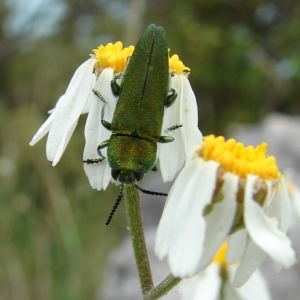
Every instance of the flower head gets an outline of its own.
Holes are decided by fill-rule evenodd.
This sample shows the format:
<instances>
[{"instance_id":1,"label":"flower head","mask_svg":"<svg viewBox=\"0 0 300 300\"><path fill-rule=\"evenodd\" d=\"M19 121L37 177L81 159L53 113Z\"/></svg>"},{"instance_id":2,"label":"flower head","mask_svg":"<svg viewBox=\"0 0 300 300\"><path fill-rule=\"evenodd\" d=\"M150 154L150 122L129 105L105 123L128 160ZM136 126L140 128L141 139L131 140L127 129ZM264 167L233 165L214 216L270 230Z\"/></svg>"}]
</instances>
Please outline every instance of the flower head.
<instances>
[{"instance_id":1,"label":"flower head","mask_svg":"<svg viewBox=\"0 0 300 300\"><path fill-rule=\"evenodd\" d=\"M110 138L111 132L104 127L101 122L101 115L105 113L105 120L111 124L118 99L112 92L111 81L116 75L122 82L122 74L128 64L129 58L134 52L134 46L124 47L120 41L114 44L110 43L105 46L101 45L96 49L94 49L90 59L83 63L76 71L64 95L60 97L55 107L48 118L35 135L29 144L33 145L49 132L46 147L46 152L48 160L52 161L54 166L58 163L73 133L81 114L88 113L85 129L85 136L86 142L83 155L83 161L99 161L99 156L97 148L100 143ZM177 172L182 166L189 150L201 140L202 136L197 126L198 119L196 99L187 78L189 68L185 67L176 54L169 59L170 83L166 88L174 89L177 94L177 98L174 104L164 109L164 117L161 135L172 135L175 140L168 144L158 144L157 159L164 181L172 180ZM84 168L92 187L99 190L105 189L112 180L111 171L108 159L98 163L90 164L85 163ZM102 100L94 94L93 89L101 95ZM102 153L105 158L107 153L103 148ZM168 153L173 153L172 157Z\"/></svg>"},{"instance_id":2,"label":"flower head","mask_svg":"<svg viewBox=\"0 0 300 300\"><path fill-rule=\"evenodd\" d=\"M257 175L261 178L266 180L279 179L281 175L276 164L276 160L274 156L266 156L267 144L263 143L255 148L252 146L244 147L243 144L232 139L225 141L224 136L216 137L211 135L204 138L203 146L199 149L199 153L198 155L206 161L213 160L219 163L221 168L223 168L225 172L230 172L237 175L241 178L246 178L248 174Z\"/></svg>"},{"instance_id":3,"label":"flower head","mask_svg":"<svg viewBox=\"0 0 300 300\"><path fill-rule=\"evenodd\" d=\"M46 152L48 160L53 161L53 167L57 164L61 157L74 131L81 114L88 113L98 100L92 91L95 87L99 92L105 90L106 101L116 102L115 98L110 89L110 83L114 73L122 72L125 68L128 57L132 54L134 47L132 46L123 49L122 42L117 43L104 46L100 45L98 49L94 50L95 55L91 55L91 58L85 62L78 68L73 76L65 94L60 97L55 107L46 121L40 128L29 144L32 146L38 142L43 136L49 133L46 148ZM100 80L101 74L103 78Z\"/></svg>"},{"instance_id":4,"label":"flower head","mask_svg":"<svg viewBox=\"0 0 300 300\"><path fill-rule=\"evenodd\" d=\"M128 58L131 56L134 50L134 46L131 46L123 48L123 44L119 41L114 44L109 43L105 46L101 45L96 49L93 50L93 52L97 58L97 62L95 65L95 72L98 77L101 72L106 68L110 68L114 69L114 73L119 73L123 72L126 66Z\"/></svg>"},{"instance_id":5,"label":"flower head","mask_svg":"<svg viewBox=\"0 0 300 300\"><path fill-rule=\"evenodd\" d=\"M172 106L165 108L162 131L161 135L170 134L174 137L174 141L172 143L164 144L158 144L158 157L160 168L164 182L173 180L175 175L182 167L187 156L191 149L201 141L202 135L198 127L198 115L197 102L194 94L188 79L190 69L183 64L175 53L169 59L169 65L171 78L170 85L177 93L177 98ZM167 129L177 124L183 126L171 132Z\"/></svg>"},{"instance_id":6,"label":"flower head","mask_svg":"<svg viewBox=\"0 0 300 300\"><path fill-rule=\"evenodd\" d=\"M239 300L254 299L267 300L271 299L267 286L264 279L258 270L250 278L241 288L235 288L232 284L237 265L229 265L226 260L227 243L223 243L209 266L205 270L189 279L186 279L182 294L182 300L194 300L203 299L210 300L221 299L228 300L235 299Z\"/></svg>"},{"instance_id":7,"label":"flower head","mask_svg":"<svg viewBox=\"0 0 300 300\"><path fill-rule=\"evenodd\" d=\"M182 167L188 152L201 140L202 135L198 127L198 116L196 99L188 80L186 71L190 69L185 67L176 54L169 59L170 69L170 89L174 89L177 93L177 97L174 103L170 106L165 108L161 135L173 135L174 141L170 143L158 143L157 158L159 163L159 167L164 181L170 181ZM102 127L100 115L103 105L102 101L95 101L88 116L85 131L86 143L83 156L85 160L98 158L97 147L101 141L109 139L111 133ZM88 177L92 187L99 190L106 188L112 179L111 174L111 170L107 159L100 163L94 164L85 164L84 168ZM116 104L116 100L107 103L105 110L105 118L108 122L112 121ZM105 99L111 92L110 86L104 89L104 84L102 84L102 95ZM169 129L176 125L183 125L174 131ZM104 148L102 154L106 157L108 151ZM97 85L100 84L100 77L94 89L97 90ZM115 43L114 47L118 47Z\"/></svg>"},{"instance_id":8,"label":"flower head","mask_svg":"<svg viewBox=\"0 0 300 300\"><path fill-rule=\"evenodd\" d=\"M190 71L190 68L186 67L181 60L180 60L178 55L176 53L169 58L169 62L170 74L175 74L179 75L183 73L187 73L187 75Z\"/></svg>"},{"instance_id":9,"label":"flower head","mask_svg":"<svg viewBox=\"0 0 300 300\"><path fill-rule=\"evenodd\" d=\"M170 266L173 274L179 277L190 277L207 267L219 247L229 235L229 246L227 256L227 262L234 263L241 260L233 284L240 287L251 275L261 263L267 254L279 265L288 268L295 262L295 253L291 247L291 243L286 234L290 220L290 203L283 177L277 167L275 158L266 156L267 144L262 144L256 148L246 147L232 139L227 141L222 137L209 136L204 138L203 143L197 147L176 180L169 194L158 229L156 244L156 253L161 258L168 256Z\"/></svg>"}]
</instances>

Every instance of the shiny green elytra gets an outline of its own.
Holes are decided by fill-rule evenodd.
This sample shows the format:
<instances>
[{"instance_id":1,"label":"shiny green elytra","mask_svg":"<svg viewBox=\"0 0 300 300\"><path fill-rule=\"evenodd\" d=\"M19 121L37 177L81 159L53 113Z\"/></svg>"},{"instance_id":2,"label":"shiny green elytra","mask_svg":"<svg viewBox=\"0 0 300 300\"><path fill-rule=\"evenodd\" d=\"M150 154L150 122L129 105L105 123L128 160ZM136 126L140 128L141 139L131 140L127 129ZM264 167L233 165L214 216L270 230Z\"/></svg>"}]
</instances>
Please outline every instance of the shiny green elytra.
<instances>
[{"instance_id":1,"label":"shiny green elytra","mask_svg":"<svg viewBox=\"0 0 300 300\"><path fill-rule=\"evenodd\" d=\"M173 89L169 90L169 58L167 45L163 28L154 25L150 25L145 32L136 46L122 77L120 86L117 85L116 79L112 81L112 89L115 94L119 96L118 102L113 117L111 124L102 119L102 124L108 129L112 131L110 139L103 142L98 148L98 152L102 159L101 149L108 146L107 155L110 166L112 169L112 177L122 183L127 184L132 184L142 179L143 175L156 168L157 142L171 142L175 139L169 136L161 136L164 112L164 108L171 105L175 101L176 93Z\"/></svg>"}]
</instances>

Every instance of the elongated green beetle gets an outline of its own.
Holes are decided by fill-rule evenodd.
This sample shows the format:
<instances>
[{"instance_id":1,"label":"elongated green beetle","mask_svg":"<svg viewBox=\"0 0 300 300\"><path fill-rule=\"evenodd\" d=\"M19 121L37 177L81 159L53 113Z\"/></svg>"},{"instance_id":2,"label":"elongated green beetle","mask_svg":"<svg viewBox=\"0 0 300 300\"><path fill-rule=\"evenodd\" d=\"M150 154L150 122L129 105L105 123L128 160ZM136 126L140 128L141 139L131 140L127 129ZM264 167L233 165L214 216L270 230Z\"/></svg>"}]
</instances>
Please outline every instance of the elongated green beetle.
<instances>
[{"instance_id":1,"label":"elongated green beetle","mask_svg":"<svg viewBox=\"0 0 300 300\"><path fill-rule=\"evenodd\" d=\"M111 84L113 93L119 97L118 102L113 117L112 124L104 120L104 114L105 104L102 111L102 123L105 128L112 131L110 139L103 142L97 147L100 159L96 160L87 160L86 163L91 163L98 162L104 159L100 150L108 146L107 155L110 166L112 169L112 177L121 183L126 184L133 184L142 179L143 175L156 168L157 142L166 143L171 142L175 139L170 136L161 136L162 127L164 112L164 108L172 105L175 100L177 95L174 89L169 89L169 61L167 45L163 28L154 25L150 25L139 41L122 76L120 87L117 83L117 79L121 77L117 75ZM105 101L97 91L93 91L104 101Z\"/></svg>"}]
</instances>

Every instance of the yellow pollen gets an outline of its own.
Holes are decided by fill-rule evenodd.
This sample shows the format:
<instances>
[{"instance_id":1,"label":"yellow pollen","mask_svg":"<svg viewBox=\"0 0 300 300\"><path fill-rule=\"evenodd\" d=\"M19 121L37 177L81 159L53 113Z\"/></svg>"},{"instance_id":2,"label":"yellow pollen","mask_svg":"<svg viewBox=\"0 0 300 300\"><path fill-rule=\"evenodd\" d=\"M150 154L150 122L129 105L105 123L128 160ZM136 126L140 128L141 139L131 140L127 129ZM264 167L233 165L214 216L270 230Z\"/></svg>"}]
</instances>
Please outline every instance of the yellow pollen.
<instances>
[{"instance_id":1,"label":"yellow pollen","mask_svg":"<svg viewBox=\"0 0 300 300\"><path fill-rule=\"evenodd\" d=\"M222 266L220 267L226 267L228 264L226 260L226 254L228 246L228 243L226 242L224 242L221 246L216 254L211 262L218 263Z\"/></svg>"},{"instance_id":2,"label":"yellow pollen","mask_svg":"<svg viewBox=\"0 0 300 300\"><path fill-rule=\"evenodd\" d=\"M113 68L115 73L119 73L123 72L127 64L128 58L132 55L134 50L134 46L131 46L123 48L123 43L119 41L114 44L110 43L105 46L101 45L96 49L92 50L97 59L97 63L95 65L96 71L100 74L103 69L108 68ZM187 67L186 67L176 54L169 58L169 68L171 74L180 74L184 72L188 73L191 70Z\"/></svg>"},{"instance_id":3,"label":"yellow pollen","mask_svg":"<svg viewBox=\"0 0 300 300\"><path fill-rule=\"evenodd\" d=\"M114 73L118 73L123 72L126 66L128 57L130 57L132 54L134 50L134 46L131 46L123 48L123 44L119 41L114 44L110 43L109 42L106 46L100 45L98 48L93 50L93 52L97 58L98 60L96 68L101 72L103 69L108 68L112 68L114 69Z\"/></svg>"},{"instance_id":4,"label":"yellow pollen","mask_svg":"<svg viewBox=\"0 0 300 300\"><path fill-rule=\"evenodd\" d=\"M190 70L190 68L187 68L179 58L179 56L175 54L169 58L169 62L170 72L172 74L178 74L178 75L184 72L189 72Z\"/></svg>"},{"instance_id":5,"label":"yellow pollen","mask_svg":"<svg viewBox=\"0 0 300 300\"><path fill-rule=\"evenodd\" d=\"M242 143L237 142L233 138L226 141L223 136L215 137L214 135L210 135L204 138L203 144L198 154L205 160L213 160L219 163L224 170L234 173L242 178L246 178L248 174L257 175L266 180L275 179L279 179L281 175L276 164L276 160L274 156L266 156L267 147L267 143L263 143L255 148L252 146L245 147Z\"/></svg>"}]
</instances>

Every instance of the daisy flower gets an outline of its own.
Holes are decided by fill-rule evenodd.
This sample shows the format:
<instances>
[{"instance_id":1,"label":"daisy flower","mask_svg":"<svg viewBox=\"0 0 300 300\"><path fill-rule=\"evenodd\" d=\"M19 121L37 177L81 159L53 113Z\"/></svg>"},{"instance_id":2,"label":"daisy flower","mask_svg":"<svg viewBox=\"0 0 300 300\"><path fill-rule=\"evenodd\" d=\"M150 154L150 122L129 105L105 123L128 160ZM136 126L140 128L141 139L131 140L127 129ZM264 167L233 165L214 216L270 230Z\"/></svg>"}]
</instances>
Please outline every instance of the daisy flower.
<instances>
[{"instance_id":1,"label":"daisy flower","mask_svg":"<svg viewBox=\"0 0 300 300\"><path fill-rule=\"evenodd\" d=\"M161 135L173 135L174 141L170 143L158 143L157 158L160 171L165 182L172 180L183 164L189 150L201 140L202 135L197 126L198 122L197 103L195 97L188 80L188 74L190 69L184 66L177 55L173 55L169 60L170 72L170 88L173 88L177 94L177 98L172 105L164 109L164 117ZM99 117L103 106L103 102L98 100L93 102L87 121L85 129L85 133L86 143L83 156L84 161L91 160L97 160L99 157L97 150L99 143L110 138L111 132L104 128ZM97 163L90 163L83 165L89 179L91 186L97 190L106 189L111 180L112 182L111 169L107 159ZM105 118L108 122L112 121L116 104L116 100L108 103L105 108ZM101 93L104 99L111 94L110 86L105 89L99 78L94 89L98 90L97 85L102 86ZM107 157L107 147L101 150L104 157ZM176 127L176 130L172 130L172 127ZM177 129L178 125L182 126Z\"/></svg>"},{"instance_id":2,"label":"daisy flower","mask_svg":"<svg viewBox=\"0 0 300 300\"><path fill-rule=\"evenodd\" d=\"M112 94L111 82L115 75L120 74L123 72L127 64L128 59L132 54L134 50L134 46L123 48L121 41L116 43L105 46L100 45L94 52L98 60L95 66L95 74L99 77L93 89L101 94L101 95L106 102L105 113L105 120L111 123L117 102L117 98ZM104 127L101 122L101 114L104 104L96 95L92 102L85 126L85 146L83 154L83 161L94 160L99 159L97 148L99 144L111 136L111 132ZM106 189L111 179L111 170L107 158L104 161L92 164L88 163L84 163L84 169L92 188L100 190L102 189ZM107 148L101 150L103 155L106 157Z\"/></svg>"},{"instance_id":3,"label":"daisy flower","mask_svg":"<svg viewBox=\"0 0 300 300\"><path fill-rule=\"evenodd\" d=\"M119 73L124 69L128 57L132 54L134 47L123 48L121 41L114 44L109 43L105 46L101 46L94 50L94 54L77 69L73 76L65 93L59 99L54 109L50 111L50 115L34 136L30 143L31 146L35 145L40 139L48 133L48 137L46 147L46 154L49 161L52 161L54 166L58 163L74 131L79 119L80 115L84 113L88 113L95 102L99 101L92 91L93 88L97 88L97 90L104 94L107 102L115 102L116 100L110 89L110 82L114 73Z\"/></svg>"},{"instance_id":4,"label":"daisy flower","mask_svg":"<svg viewBox=\"0 0 300 300\"><path fill-rule=\"evenodd\" d=\"M205 270L189 279L185 280L182 293L182 300L199 300L197 299L216 300L220 299L227 300L251 300L255 299L264 300L270 300L271 298L266 283L259 270L256 270L247 282L241 288L236 288L231 284L236 270L236 265L229 265L226 261L226 257L227 243L224 243L216 254L211 263Z\"/></svg>"},{"instance_id":5,"label":"daisy flower","mask_svg":"<svg viewBox=\"0 0 300 300\"><path fill-rule=\"evenodd\" d=\"M114 44L101 45L92 52L91 58L82 64L76 71L64 95L60 97L54 109L50 112L50 116L37 132L29 145L33 145L49 132L46 147L46 152L48 160L52 161L54 166L58 163L73 133L81 114L88 113L85 128L85 146L83 154L84 169L92 187L99 190L106 189L111 180L112 182L111 169L107 158L100 162L97 148L100 143L109 139L112 133L101 124L101 115L105 113L105 121L111 123L118 99L112 92L111 83L112 79L122 80L122 74L134 50L133 46L123 48L121 41ZM197 105L195 97L188 80L189 68L185 67L176 54L169 58L170 81L169 88L174 89L177 94L177 98L174 103L165 109L161 135L173 135L175 140L167 145L158 143L157 158L158 164L164 181L172 180L177 172L182 166L189 150L201 140L202 136L197 126L198 120ZM102 150L103 157L106 157L107 149ZM93 90L99 93L97 98Z\"/></svg>"},{"instance_id":6,"label":"daisy flower","mask_svg":"<svg viewBox=\"0 0 300 300\"><path fill-rule=\"evenodd\" d=\"M286 233L289 226L291 214L291 207L285 183L283 177L279 171L274 156L266 156L267 144L263 143L255 148L251 146L247 147L233 139L227 141L222 137L216 137L212 135L204 138L203 143L196 148L177 178L170 192L158 227L155 250L156 254L161 259L167 255L171 271L174 276L183 278L192 276L206 268L221 245L229 235L229 244L227 254L227 261L232 264L240 260L233 282L234 286L238 287L244 284L268 255L276 262L277 270L281 267L288 268L295 263L295 254Z\"/></svg>"},{"instance_id":7,"label":"daisy flower","mask_svg":"<svg viewBox=\"0 0 300 300\"><path fill-rule=\"evenodd\" d=\"M165 135L169 128L177 124L183 126L169 133L174 137L173 143L163 144L158 143L158 158L160 168L164 182L173 180L175 175L182 167L187 155L195 145L197 145L202 138L202 134L198 128L198 112L196 99L188 79L190 69L186 67L176 54L174 54L169 59L169 65L171 78L170 87L174 89L177 93L177 98L172 106L165 108L164 118L162 130L162 135Z\"/></svg>"}]
</instances>

